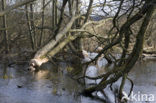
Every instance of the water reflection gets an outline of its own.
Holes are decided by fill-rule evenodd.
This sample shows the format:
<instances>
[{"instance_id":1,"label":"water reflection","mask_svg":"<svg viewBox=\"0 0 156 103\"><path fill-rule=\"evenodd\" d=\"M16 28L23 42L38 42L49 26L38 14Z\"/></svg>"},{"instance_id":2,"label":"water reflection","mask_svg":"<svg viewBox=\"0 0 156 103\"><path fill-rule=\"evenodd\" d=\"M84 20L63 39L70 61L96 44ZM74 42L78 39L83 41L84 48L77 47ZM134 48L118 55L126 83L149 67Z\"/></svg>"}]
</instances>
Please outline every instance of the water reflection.
<instances>
[{"instance_id":1,"label":"water reflection","mask_svg":"<svg viewBox=\"0 0 156 103\"><path fill-rule=\"evenodd\" d=\"M27 69L27 65L19 65L21 66L16 66L13 68L8 68L8 73L6 73L12 77L12 78L5 79L1 78L0 79L0 103L99 103L99 101L92 100L89 98L80 96L79 93L81 91L82 87L76 81L65 75L60 72L48 72L48 70L43 70L34 74L31 73L26 71ZM3 75L2 64L0 67L0 76L2 76Z\"/></svg>"},{"instance_id":2,"label":"water reflection","mask_svg":"<svg viewBox=\"0 0 156 103\"><path fill-rule=\"evenodd\" d=\"M151 93L154 97L154 101L147 101L146 102L145 97L143 101L132 101L128 103L155 103L156 101L156 61L154 60L147 60L149 61L144 61L140 63L138 61L138 64L137 62L135 66L130 73L129 76L134 82L135 86L134 85L133 93L139 95L137 96L144 94L149 96ZM126 87L129 87L128 83L127 82Z\"/></svg>"},{"instance_id":3,"label":"water reflection","mask_svg":"<svg viewBox=\"0 0 156 103\"><path fill-rule=\"evenodd\" d=\"M5 65L0 65L0 103L100 103L100 101L89 99L91 98L84 97L79 95L79 92L84 88L78 83L72 79L61 71L48 71L53 67L47 66L50 68L48 69L44 69L34 74L31 73L27 71L27 66L29 65L20 65L12 67L7 67L7 71L5 72L9 78L10 77L12 78L3 79ZM135 85L133 91L136 93L140 92L141 93L154 94L156 99L156 69L156 61L147 61L140 63L138 62L132 70L129 75L129 77L133 80ZM113 92L110 92L110 88L106 88L105 91L107 98L108 99L109 99L108 103L114 103L114 96ZM126 93L129 93L130 84L129 81L126 81L126 84L124 89ZM114 84L112 85L116 86L119 86L121 79ZM104 98L100 93L97 94L101 97ZM134 102L128 102L131 103L140 103L138 102L132 101ZM63 66L61 69L64 70ZM142 103L146 103L144 102L139 102Z\"/></svg>"}]
</instances>

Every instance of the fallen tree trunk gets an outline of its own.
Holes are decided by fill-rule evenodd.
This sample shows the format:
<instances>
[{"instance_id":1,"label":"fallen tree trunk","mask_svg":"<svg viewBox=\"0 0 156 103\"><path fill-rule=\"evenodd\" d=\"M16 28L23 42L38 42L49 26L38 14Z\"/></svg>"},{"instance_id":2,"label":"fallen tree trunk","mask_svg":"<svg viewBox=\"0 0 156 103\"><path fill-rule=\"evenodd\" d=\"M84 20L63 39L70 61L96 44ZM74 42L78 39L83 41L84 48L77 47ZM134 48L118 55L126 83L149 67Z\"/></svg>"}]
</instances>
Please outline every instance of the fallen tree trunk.
<instances>
[{"instance_id":1,"label":"fallen tree trunk","mask_svg":"<svg viewBox=\"0 0 156 103\"><path fill-rule=\"evenodd\" d=\"M54 55L61 49L63 48L56 49L58 48L56 48L54 49L54 48L60 41L67 33L71 28L76 19L80 17L81 16L73 16L69 22L64 29L57 34L55 40L53 39L51 40L44 46L39 50L37 52L34 57L30 62L31 65L33 62L33 66L39 66L43 63L47 62L47 61L50 59L45 56L49 55L49 57L53 56ZM61 46L65 46L64 43L62 43L63 45ZM54 52L54 53L51 52L55 51ZM69 40L65 41L66 42ZM53 48L54 50L52 50ZM48 54L49 53L51 54Z\"/></svg>"},{"instance_id":2,"label":"fallen tree trunk","mask_svg":"<svg viewBox=\"0 0 156 103\"><path fill-rule=\"evenodd\" d=\"M36 52L38 53L36 53L34 58L42 58L42 56L44 56L58 43L62 38L63 37L64 37L66 33L67 35L67 33L76 19L78 17L72 17L71 19L64 29L59 33L57 35L55 40L51 39L53 40L49 41L49 43L48 43L38 51Z\"/></svg>"},{"instance_id":3,"label":"fallen tree trunk","mask_svg":"<svg viewBox=\"0 0 156 103\"><path fill-rule=\"evenodd\" d=\"M76 19L81 18L79 17L83 17L81 15L75 16L74 14L73 16L69 22L64 29L57 34L55 39L56 40L52 39L44 46L39 50L36 53L33 59L31 59L30 63L29 61L30 68L31 70L35 70L39 67L44 63L49 61L51 58L52 57L56 54L62 49L69 43L74 40L78 37L83 38L87 37L91 37L96 36L94 37L99 37L98 35L96 35L89 30L88 31L86 27L91 24L96 24L98 26L102 26L101 23L103 24L107 23L105 22L111 19L109 18L104 20L98 21L91 21L87 22L79 29L72 29L71 31L71 28ZM68 32L74 32L75 33L71 35L70 33L68 35ZM101 35L100 38L104 38L106 37L101 37ZM81 54L77 56L82 56ZM66 34L67 36L65 39Z\"/></svg>"},{"instance_id":4,"label":"fallen tree trunk","mask_svg":"<svg viewBox=\"0 0 156 103\"><path fill-rule=\"evenodd\" d=\"M39 66L43 63L47 62L48 60L49 62L49 59L59 52L63 47L64 47L70 42L74 40L79 36L77 35L73 35L75 36L69 35L67 38L60 43L52 50L47 53L44 57L40 58L35 58L31 60L31 63L34 63L33 66L37 66L35 65Z\"/></svg>"},{"instance_id":5,"label":"fallen tree trunk","mask_svg":"<svg viewBox=\"0 0 156 103\"><path fill-rule=\"evenodd\" d=\"M75 40L78 36L79 35L73 35L75 36L69 35L68 37L57 46L51 51L47 54L48 57L52 57L53 56L57 53L65 46L71 41Z\"/></svg>"},{"instance_id":6,"label":"fallen tree trunk","mask_svg":"<svg viewBox=\"0 0 156 103\"><path fill-rule=\"evenodd\" d=\"M48 43L43 47L39 50L37 52L34 57L30 62L31 65L34 66L40 66L41 64L46 62L50 60L49 59L59 52L59 51L69 43L74 40L78 37L88 37L93 36L97 37L98 36L94 34L88 30L87 31L85 27L93 23L100 25L101 21L95 22L96 21L91 21L86 23L79 29L74 29L70 30L73 24L77 18L82 17L80 16L74 16L69 22L63 30L59 32L56 36L56 38L54 41L53 39L48 42L50 43ZM68 35L67 37L62 40L62 39L68 32L75 32L74 35ZM105 21L104 22L110 19L106 19L106 20L102 20L102 22ZM60 43L59 43L61 40L63 41Z\"/></svg>"}]
</instances>

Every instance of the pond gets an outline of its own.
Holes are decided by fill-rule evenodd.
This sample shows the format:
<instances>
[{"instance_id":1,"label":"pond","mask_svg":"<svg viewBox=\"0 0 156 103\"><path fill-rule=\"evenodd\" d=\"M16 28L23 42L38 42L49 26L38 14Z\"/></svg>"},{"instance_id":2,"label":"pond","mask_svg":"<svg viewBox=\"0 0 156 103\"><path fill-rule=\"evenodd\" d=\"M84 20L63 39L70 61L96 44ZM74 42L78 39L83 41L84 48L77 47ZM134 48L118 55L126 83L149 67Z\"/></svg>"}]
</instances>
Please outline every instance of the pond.
<instances>
[{"instance_id":1,"label":"pond","mask_svg":"<svg viewBox=\"0 0 156 103\"><path fill-rule=\"evenodd\" d=\"M9 76L5 79L2 78L3 73L2 70L3 66L1 64L0 71L1 75L0 82L0 103L99 103L99 101L96 101L89 98L85 97L79 95L80 92L82 87L77 82L66 75L62 75L62 73L51 72L50 75L50 77L48 77L48 72L46 71L39 72L36 74L32 74L27 71L27 65L16 66L14 67L8 68L8 72Z\"/></svg>"},{"instance_id":2,"label":"pond","mask_svg":"<svg viewBox=\"0 0 156 103\"><path fill-rule=\"evenodd\" d=\"M7 75L4 80L3 77L3 65L0 65L0 103L101 103L101 101L92 99L88 97L85 97L79 94L82 90L85 87L81 85L76 81L72 79L61 71L55 72L51 72L49 75L49 72L45 71L41 71L35 74L28 72L27 69L28 65L15 65L12 67L8 67ZM136 95L137 99L133 100L134 101L129 101L129 103L156 103L156 68L156 61L145 61L141 63L137 63L130 73L129 76L133 81L135 85L132 92ZM147 102L146 98L143 100L138 97L142 95L143 94L147 94L147 96L150 96L150 94L154 95L154 97L155 97L153 102ZM108 103L114 103L115 97L109 90L107 87L105 91L108 96ZM127 79L126 84L124 90L127 94L129 92L130 84L130 83ZM121 81L121 79L119 79L116 83L112 84L115 86L115 85L119 85Z\"/></svg>"}]
</instances>

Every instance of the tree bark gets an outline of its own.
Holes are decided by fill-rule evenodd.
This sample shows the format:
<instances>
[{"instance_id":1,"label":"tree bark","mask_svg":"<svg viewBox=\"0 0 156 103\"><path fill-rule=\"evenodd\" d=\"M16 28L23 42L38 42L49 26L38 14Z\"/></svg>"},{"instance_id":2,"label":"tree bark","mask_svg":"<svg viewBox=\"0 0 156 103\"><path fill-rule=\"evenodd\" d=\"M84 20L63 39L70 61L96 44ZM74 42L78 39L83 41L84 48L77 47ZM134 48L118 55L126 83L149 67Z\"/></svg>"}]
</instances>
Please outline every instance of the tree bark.
<instances>
[{"instance_id":1,"label":"tree bark","mask_svg":"<svg viewBox=\"0 0 156 103\"><path fill-rule=\"evenodd\" d=\"M37 47L36 33L34 21L34 7L32 3L30 5L30 23L32 31L34 42L33 40L34 44L34 49L38 48Z\"/></svg>"},{"instance_id":2,"label":"tree bark","mask_svg":"<svg viewBox=\"0 0 156 103\"><path fill-rule=\"evenodd\" d=\"M48 61L45 56L46 56L48 52L52 51L52 50L56 45L56 43L57 45L60 41L66 34L71 28L76 19L80 17L81 16L73 16L69 22L63 30L59 32L56 36L56 40L51 39L53 40L51 40L44 46L39 50L37 52L34 57L34 59L37 59L35 60L39 59L41 63L39 64L41 64ZM43 62L42 60L43 58Z\"/></svg>"},{"instance_id":3,"label":"tree bark","mask_svg":"<svg viewBox=\"0 0 156 103\"><path fill-rule=\"evenodd\" d=\"M7 30L5 30L7 29L3 30L4 38L5 49L5 53L8 53L9 51L8 38ZM3 21L3 28L7 28L6 17L6 15L3 15L2 19ZM2 0L2 9L4 12L6 5L6 0Z\"/></svg>"},{"instance_id":4,"label":"tree bark","mask_svg":"<svg viewBox=\"0 0 156 103\"><path fill-rule=\"evenodd\" d=\"M34 51L34 40L32 30L32 28L30 24L29 14L28 9L28 7L29 6L25 5L26 16L28 29L29 31L29 35L31 43L31 46Z\"/></svg>"},{"instance_id":5,"label":"tree bark","mask_svg":"<svg viewBox=\"0 0 156 103\"><path fill-rule=\"evenodd\" d=\"M42 0L42 20L41 27L43 28L44 27L44 23L45 15L44 17L45 5L45 0ZM39 43L39 47L41 47L43 43L43 39L44 37L43 38L44 33L44 29L43 29L41 29L40 39Z\"/></svg>"}]
</instances>

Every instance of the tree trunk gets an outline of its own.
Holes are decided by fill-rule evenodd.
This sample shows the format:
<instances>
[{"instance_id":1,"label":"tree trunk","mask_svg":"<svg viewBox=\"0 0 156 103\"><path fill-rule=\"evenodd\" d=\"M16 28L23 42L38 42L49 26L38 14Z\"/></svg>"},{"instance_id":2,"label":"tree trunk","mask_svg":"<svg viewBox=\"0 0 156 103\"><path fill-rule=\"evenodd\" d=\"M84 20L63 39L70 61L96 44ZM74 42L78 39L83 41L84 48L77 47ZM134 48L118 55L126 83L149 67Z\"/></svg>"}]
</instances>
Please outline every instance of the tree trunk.
<instances>
[{"instance_id":1,"label":"tree trunk","mask_svg":"<svg viewBox=\"0 0 156 103\"><path fill-rule=\"evenodd\" d=\"M38 48L37 47L36 33L34 21L34 10L32 2L30 5L30 23L32 31L34 42L33 40L34 44L34 49Z\"/></svg>"},{"instance_id":2,"label":"tree trunk","mask_svg":"<svg viewBox=\"0 0 156 103\"><path fill-rule=\"evenodd\" d=\"M8 53L9 51L8 38L7 30L5 30L7 29L3 30L4 38L5 49L5 53ZM7 28L6 17L6 15L3 15L2 19L3 21L3 28ZM2 9L4 12L6 5L6 0L2 0Z\"/></svg>"},{"instance_id":3,"label":"tree trunk","mask_svg":"<svg viewBox=\"0 0 156 103\"><path fill-rule=\"evenodd\" d=\"M44 46L39 50L37 52L34 57L34 58L36 61L37 62L41 62L38 64L41 64L48 61L48 58L47 60L46 56L48 53L49 52L53 50L51 49L55 49L54 48L66 34L71 28L73 24L75 21L79 16L73 16L69 22L63 30L61 31L56 35L56 39L54 41L53 39L51 40ZM38 60L40 61L37 61Z\"/></svg>"},{"instance_id":4,"label":"tree trunk","mask_svg":"<svg viewBox=\"0 0 156 103\"><path fill-rule=\"evenodd\" d=\"M43 35L44 33L43 29L44 25L44 21L45 17L44 18L45 5L45 0L42 0L42 20L41 27L42 27L40 36L39 47L41 47L43 43L43 37L44 39Z\"/></svg>"},{"instance_id":5,"label":"tree trunk","mask_svg":"<svg viewBox=\"0 0 156 103\"><path fill-rule=\"evenodd\" d=\"M31 46L34 51L34 40L32 30L32 28L30 24L29 14L28 9L28 7L29 6L25 5L26 16L28 29L29 31L29 35L31 43Z\"/></svg>"}]
</instances>

